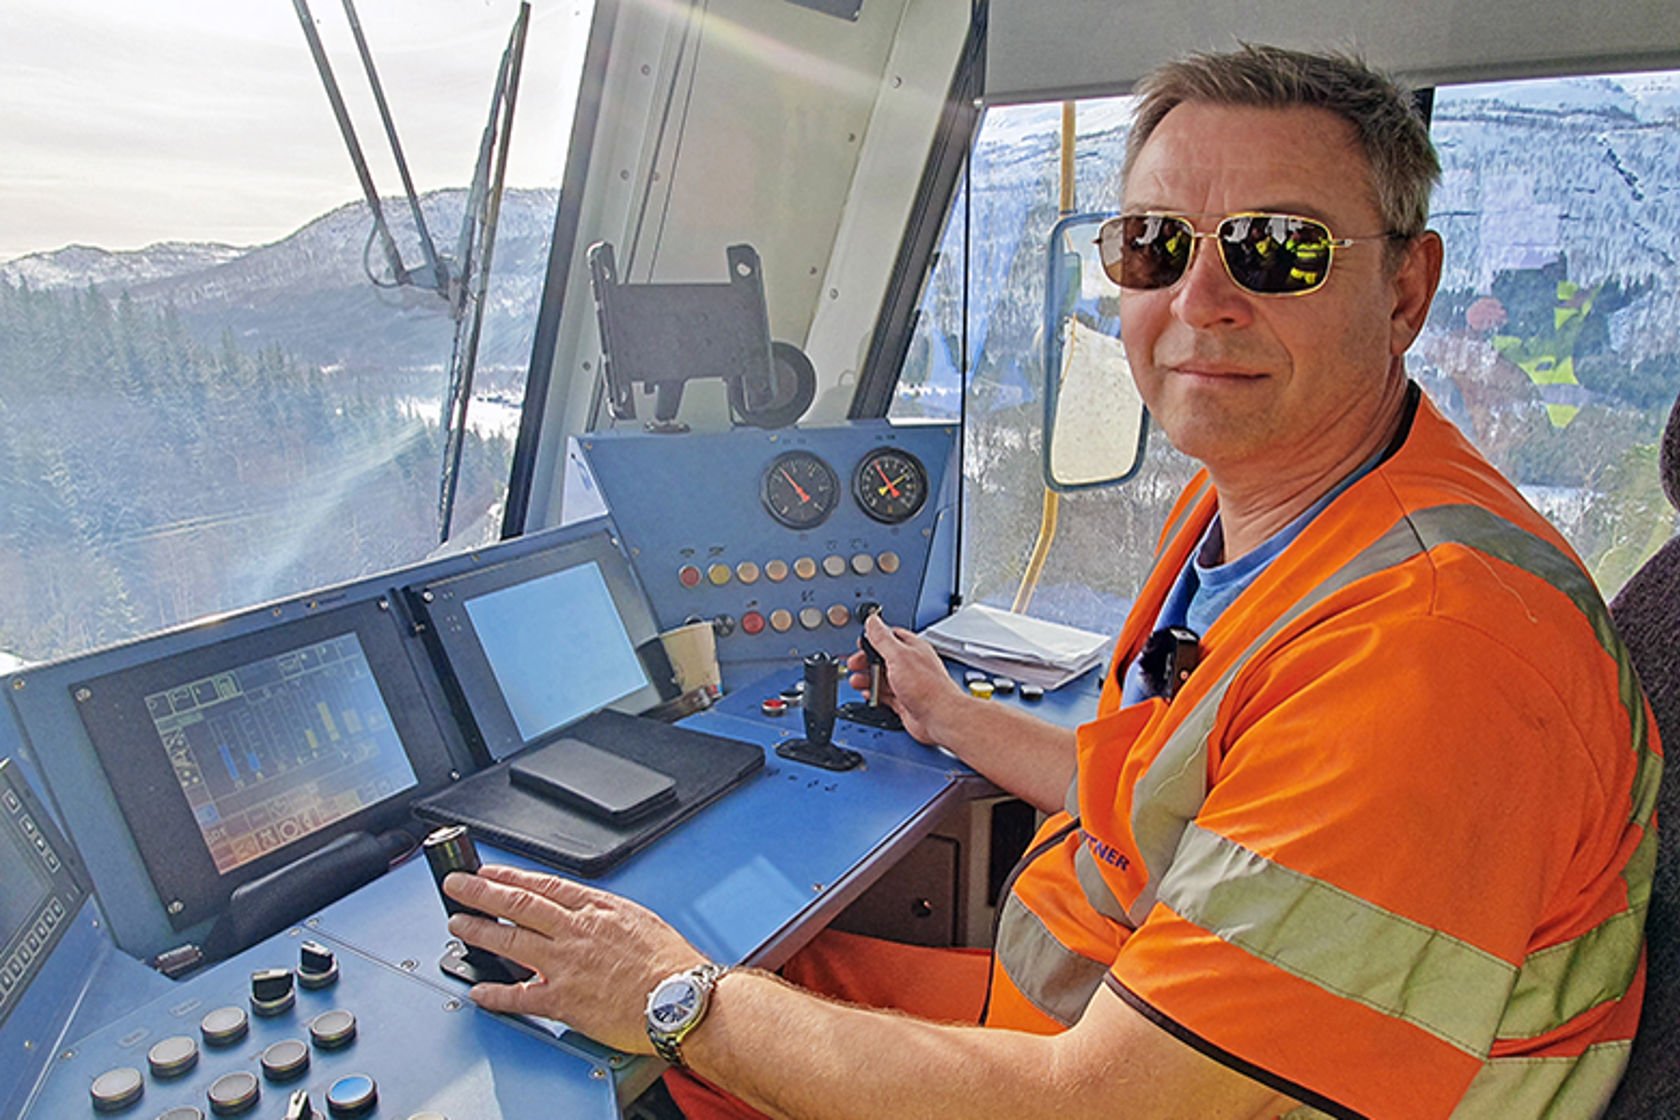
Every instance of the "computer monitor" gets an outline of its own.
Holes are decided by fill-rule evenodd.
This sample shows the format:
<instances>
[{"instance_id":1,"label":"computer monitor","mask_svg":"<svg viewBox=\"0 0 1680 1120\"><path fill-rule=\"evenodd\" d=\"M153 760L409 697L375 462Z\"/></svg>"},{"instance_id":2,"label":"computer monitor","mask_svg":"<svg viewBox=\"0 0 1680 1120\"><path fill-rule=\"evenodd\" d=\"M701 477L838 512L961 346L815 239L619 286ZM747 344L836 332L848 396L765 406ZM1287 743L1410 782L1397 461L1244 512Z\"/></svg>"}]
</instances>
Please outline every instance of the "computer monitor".
<instances>
[{"instance_id":1,"label":"computer monitor","mask_svg":"<svg viewBox=\"0 0 1680 1120\"><path fill-rule=\"evenodd\" d=\"M390 828L406 820L408 801L449 781L450 761L389 611L369 600L139 665L71 686L84 722L164 909L178 929L220 912L236 887L282 866L347 831Z\"/></svg>"},{"instance_id":2,"label":"computer monitor","mask_svg":"<svg viewBox=\"0 0 1680 1120\"><path fill-rule=\"evenodd\" d=\"M497 565L409 589L424 610L466 717L464 721L489 760L501 760L605 706L634 713L656 705L661 698L636 649L657 635L656 625L627 562L609 536L603 532Z\"/></svg>"}]
</instances>

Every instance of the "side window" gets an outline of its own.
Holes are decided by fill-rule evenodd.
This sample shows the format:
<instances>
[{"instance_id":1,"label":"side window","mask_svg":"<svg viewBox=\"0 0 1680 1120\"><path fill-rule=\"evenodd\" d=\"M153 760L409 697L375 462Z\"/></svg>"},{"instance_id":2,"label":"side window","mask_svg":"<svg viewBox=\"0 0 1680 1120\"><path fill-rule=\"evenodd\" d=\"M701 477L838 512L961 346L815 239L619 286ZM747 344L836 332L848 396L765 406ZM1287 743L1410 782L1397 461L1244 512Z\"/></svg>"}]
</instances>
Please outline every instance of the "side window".
<instances>
[{"instance_id":1,"label":"side window","mask_svg":"<svg viewBox=\"0 0 1680 1120\"><path fill-rule=\"evenodd\" d=\"M1656 470L1662 425L1680 387L1680 215L1673 179L1680 153L1680 72L1443 87L1437 91L1432 129L1444 168L1431 219L1448 246L1444 276L1427 328L1408 356L1409 370L1467 435L1568 538L1609 597L1677 528ZM969 178L950 218L891 416L965 416L962 592L966 600L1010 606L1032 553L1042 507L1042 314L1045 238L1058 215L1059 104L989 109L974 149ZM1153 432L1143 470L1124 486L1064 496L1055 543L1028 612L1094 629L1116 630L1145 573L1168 508L1196 466ZM1126 98L1078 104L1078 209L1112 209L1130 106Z\"/></svg>"},{"instance_id":2,"label":"side window","mask_svg":"<svg viewBox=\"0 0 1680 1120\"><path fill-rule=\"evenodd\" d=\"M1609 598L1677 527L1661 489L1656 459L1662 426L1680 388L1680 211L1676 203L1675 167L1680 166L1680 72L1442 87L1436 94L1432 132L1444 168L1431 219L1447 243L1444 277L1425 333L1409 357L1411 371L1473 441L1571 541Z\"/></svg>"},{"instance_id":3,"label":"side window","mask_svg":"<svg viewBox=\"0 0 1680 1120\"><path fill-rule=\"evenodd\" d=\"M961 592L965 599L1008 608L1014 601L1037 539L1042 514L1043 320L1047 238L1060 213L1060 103L989 108L975 145L968 181L953 210L921 308L921 317L891 416L960 416L966 404L964 447L965 495ZM1064 495L1056 540L1027 609L1030 614L1095 630L1116 632L1147 569L1166 513L1195 466L1161 438L1151 438L1144 468L1125 486ZM1110 211L1118 205L1118 177L1131 110L1131 98L1082 100L1076 107L1076 209ZM969 372L962 375L965 339Z\"/></svg>"},{"instance_id":4,"label":"side window","mask_svg":"<svg viewBox=\"0 0 1680 1120\"><path fill-rule=\"evenodd\" d=\"M94 0L78 5L25 4L6 16L0 83L10 109L0 123L0 423L0 659L44 660L414 561L439 548L440 477L446 457L444 404L460 312L437 290L343 10L317 0L313 10L405 266L433 282L396 284L292 4L154 7ZM448 548L468 547L497 537L589 16L551 7L531 18L493 256ZM519 9L513 1L428 7L364 0L359 12L419 194L419 211L454 280L460 280L459 237L499 66Z\"/></svg>"}]
</instances>

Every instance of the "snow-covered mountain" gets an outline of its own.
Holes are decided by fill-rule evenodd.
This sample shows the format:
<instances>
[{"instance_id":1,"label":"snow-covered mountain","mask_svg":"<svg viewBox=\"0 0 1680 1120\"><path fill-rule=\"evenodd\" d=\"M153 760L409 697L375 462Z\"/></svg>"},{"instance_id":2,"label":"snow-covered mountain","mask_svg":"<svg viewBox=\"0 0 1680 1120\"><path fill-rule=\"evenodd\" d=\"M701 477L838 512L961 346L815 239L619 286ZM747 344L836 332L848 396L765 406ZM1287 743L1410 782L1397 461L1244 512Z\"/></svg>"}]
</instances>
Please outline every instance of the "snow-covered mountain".
<instances>
[{"instance_id":1,"label":"snow-covered mountain","mask_svg":"<svg viewBox=\"0 0 1680 1120\"><path fill-rule=\"evenodd\" d=\"M109 300L126 296L140 304L173 305L185 327L207 344L216 345L226 332L247 350L276 346L305 361L335 368L372 370L441 368L448 360L453 327L444 298L422 286L379 287L368 276L390 284L390 270L377 242L369 243L372 224L366 203L356 201L324 214L281 240L253 247L168 242L122 253L76 245L0 263L0 280L40 290L96 287ZM528 360L558 194L557 190L508 190L503 194L478 363L484 371L524 369ZM466 191L452 188L423 195L421 210L432 239L446 260L454 255ZM406 269L420 270L425 262L409 208L402 199L381 202Z\"/></svg>"}]
</instances>

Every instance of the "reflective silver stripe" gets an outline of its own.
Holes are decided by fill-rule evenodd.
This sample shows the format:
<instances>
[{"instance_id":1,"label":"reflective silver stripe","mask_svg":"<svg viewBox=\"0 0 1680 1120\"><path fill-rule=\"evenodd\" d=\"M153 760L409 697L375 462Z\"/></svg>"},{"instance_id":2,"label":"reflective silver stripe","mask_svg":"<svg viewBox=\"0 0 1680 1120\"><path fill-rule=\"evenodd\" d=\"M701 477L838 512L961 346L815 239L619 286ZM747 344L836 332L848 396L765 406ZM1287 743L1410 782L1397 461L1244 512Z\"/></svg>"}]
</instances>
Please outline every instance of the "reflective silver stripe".
<instances>
[{"instance_id":1,"label":"reflective silver stripe","mask_svg":"<svg viewBox=\"0 0 1680 1120\"><path fill-rule=\"evenodd\" d=\"M1496 1034L1502 1039L1529 1039L1543 1036L1598 1005L1620 999L1630 988L1637 970L1657 851L1657 830L1648 828L1623 874L1633 886L1629 909L1613 916L1574 939L1535 952L1524 960Z\"/></svg>"},{"instance_id":2,"label":"reflective silver stripe","mask_svg":"<svg viewBox=\"0 0 1680 1120\"><path fill-rule=\"evenodd\" d=\"M1080 833L1080 842L1074 857L1074 864L1076 877L1087 900L1099 914L1108 919L1134 929L1137 925L1130 918L1102 875L1095 857L1091 853L1084 834Z\"/></svg>"},{"instance_id":3,"label":"reflective silver stripe","mask_svg":"<svg viewBox=\"0 0 1680 1120\"><path fill-rule=\"evenodd\" d=\"M1067 1028L1078 1022L1110 966L1075 953L1061 944L1017 896L1007 897L997 931L996 958L1014 985L1037 1009Z\"/></svg>"},{"instance_id":4,"label":"reflective silver stripe","mask_svg":"<svg viewBox=\"0 0 1680 1120\"><path fill-rule=\"evenodd\" d=\"M1183 917L1225 941L1314 984L1420 1028L1475 1057L1485 1059L1518 969L1511 964L1470 944L1375 905L1343 889L1278 864L1193 823L1186 830L1179 854L1160 887L1161 901Z\"/></svg>"},{"instance_id":5,"label":"reflective silver stripe","mask_svg":"<svg viewBox=\"0 0 1680 1120\"><path fill-rule=\"evenodd\" d=\"M1452 1113L1455 1120L1502 1120L1515 1116L1569 1120L1600 1115L1607 1105L1626 1066L1632 1043L1624 1042L1594 1044L1578 1057L1535 1058L1517 1057L1488 1060Z\"/></svg>"}]
</instances>

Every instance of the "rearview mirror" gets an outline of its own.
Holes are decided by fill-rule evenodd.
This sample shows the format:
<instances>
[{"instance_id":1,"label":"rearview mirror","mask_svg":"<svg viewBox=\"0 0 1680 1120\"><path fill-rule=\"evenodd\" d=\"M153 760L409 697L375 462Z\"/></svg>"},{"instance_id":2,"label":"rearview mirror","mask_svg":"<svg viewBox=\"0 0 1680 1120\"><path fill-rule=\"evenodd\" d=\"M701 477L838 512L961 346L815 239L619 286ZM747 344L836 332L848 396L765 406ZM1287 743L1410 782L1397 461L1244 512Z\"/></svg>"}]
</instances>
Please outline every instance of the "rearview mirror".
<instances>
[{"instance_id":1,"label":"rearview mirror","mask_svg":"<svg viewBox=\"0 0 1680 1120\"><path fill-rule=\"evenodd\" d=\"M1074 491L1110 485L1131 478L1141 466L1147 435L1146 411L1135 387L1119 336L1119 289L1103 272L1094 241L1106 214L1082 214L1061 219L1050 232L1043 332L1046 375L1043 472L1046 486L1058 491Z\"/></svg>"}]
</instances>

